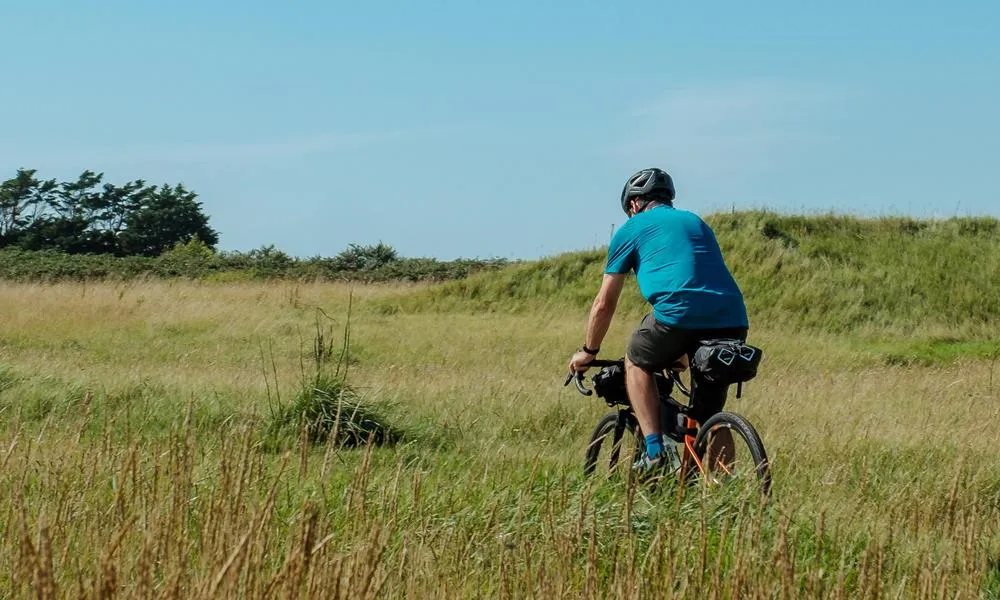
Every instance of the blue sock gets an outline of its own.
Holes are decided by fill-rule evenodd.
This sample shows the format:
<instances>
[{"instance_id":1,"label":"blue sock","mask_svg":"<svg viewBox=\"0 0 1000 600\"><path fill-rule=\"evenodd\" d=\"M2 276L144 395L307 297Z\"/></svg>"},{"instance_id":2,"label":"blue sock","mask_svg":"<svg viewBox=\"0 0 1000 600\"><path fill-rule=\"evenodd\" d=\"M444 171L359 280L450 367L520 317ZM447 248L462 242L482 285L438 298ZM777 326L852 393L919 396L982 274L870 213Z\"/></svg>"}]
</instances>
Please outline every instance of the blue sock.
<instances>
[{"instance_id":1,"label":"blue sock","mask_svg":"<svg viewBox=\"0 0 1000 600\"><path fill-rule=\"evenodd\" d=\"M648 458L653 459L660 455L664 450L661 434L650 434L645 437L646 453Z\"/></svg>"}]
</instances>

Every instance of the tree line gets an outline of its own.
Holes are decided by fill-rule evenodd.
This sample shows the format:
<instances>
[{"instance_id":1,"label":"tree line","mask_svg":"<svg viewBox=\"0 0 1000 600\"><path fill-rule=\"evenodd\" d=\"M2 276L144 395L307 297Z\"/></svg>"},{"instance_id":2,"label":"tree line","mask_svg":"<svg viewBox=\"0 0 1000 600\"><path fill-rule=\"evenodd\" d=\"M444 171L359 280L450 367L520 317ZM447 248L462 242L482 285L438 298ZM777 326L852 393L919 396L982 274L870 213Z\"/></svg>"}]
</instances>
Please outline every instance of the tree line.
<instances>
[{"instance_id":1,"label":"tree line","mask_svg":"<svg viewBox=\"0 0 1000 600\"><path fill-rule=\"evenodd\" d=\"M128 279L148 276L230 280L279 278L366 281L420 281L458 279L478 271L503 267L508 261L501 259L440 261L428 258L402 258L393 247L380 242L374 245L351 244L334 257L295 258L270 245L244 252L217 252L218 237L195 194L180 184L149 185L142 179L118 185L104 181L104 174L86 170L74 181L40 180L35 169L21 169L11 178L0 182L0 280L53 280Z\"/></svg>"},{"instance_id":2,"label":"tree line","mask_svg":"<svg viewBox=\"0 0 1000 600\"><path fill-rule=\"evenodd\" d=\"M36 170L22 168L11 178L0 183L0 248L16 248L24 250L52 250L69 254L105 254L117 256L157 256L179 244L197 239L213 250L218 242L218 233L211 227L196 194L181 184L149 185L141 179L118 185L104 181L104 174L86 170L74 181L58 182L54 179L39 179Z\"/></svg>"},{"instance_id":3,"label":"tree line","mask_svg":"<svg viewBox=\"0 0 1000 600\"><path fill-rule=\"evenodd\" d=\"M0 249L0 281L121 281L139 278L178 278L225 282L259 280L390 282L444 281L463 278L480 271L501 268L511 263L504 259L464 259L445 261L429 258L405 258L396 256L394 250L382 244L371 246L352 246L335 256L300 258L291 256L272 246L265 246L245 252L235 251L216 252L195 237L187 243L179 244L157 256L116 256L109 254L69 254L53 250L28 251L13 247Z\"/></svg>"}]
</instances>

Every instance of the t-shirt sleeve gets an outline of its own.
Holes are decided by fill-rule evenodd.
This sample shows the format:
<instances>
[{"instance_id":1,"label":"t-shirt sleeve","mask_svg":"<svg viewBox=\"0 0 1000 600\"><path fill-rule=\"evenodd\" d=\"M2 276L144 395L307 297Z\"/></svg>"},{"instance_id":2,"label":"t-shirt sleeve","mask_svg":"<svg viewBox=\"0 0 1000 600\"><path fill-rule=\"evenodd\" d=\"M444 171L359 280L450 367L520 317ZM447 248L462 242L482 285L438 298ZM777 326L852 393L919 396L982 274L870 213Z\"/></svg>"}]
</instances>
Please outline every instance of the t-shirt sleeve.
<instances>
[{"instance_id":1,"label":"t-shirt sleeve","mask_svg":"<svg viewBox=\"0 0 1000 600\"><path fill-rule=\"evenodd\" d=\"M605 270L605 274L624 274L629 272L635 267L635 248L634 239L630 233L628 227L622 226L614 235L609 245L607 262Z\"/></svg>"}]
</instances>

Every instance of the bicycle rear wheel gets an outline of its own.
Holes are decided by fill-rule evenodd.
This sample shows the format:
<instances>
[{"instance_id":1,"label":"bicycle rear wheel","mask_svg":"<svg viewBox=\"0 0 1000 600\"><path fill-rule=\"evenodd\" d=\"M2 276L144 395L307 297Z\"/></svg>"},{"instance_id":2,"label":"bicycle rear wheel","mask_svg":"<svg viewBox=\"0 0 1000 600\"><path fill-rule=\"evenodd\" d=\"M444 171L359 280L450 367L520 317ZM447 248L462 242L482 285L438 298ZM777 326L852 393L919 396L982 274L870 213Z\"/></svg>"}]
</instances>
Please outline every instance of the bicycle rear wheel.
<instances>
[{"instance_id":1,"label":"bicycle rear wheel","mask_svg":"<svg viewBox=\"0 0 1000 600\"><path fill-rule=\"evenodd\" d=\"M704 469L708 484L723 484L729 487L744 487L749 490L754 489L766 498L770 495L772 479L769 461L759 434L745 417L731 412L721 412L712 416L700 427L694 443L694 449Z\"/></svg>"},{"instance_id":2,"label":"bicycle rear wheel","mask_svg":"<svg viewBox=\"0 0 1000 600\"><path fill-rule=\"evenodd\" d=\"M643 439L636 433L639 429L635 417L630 413L623 411L615 411L604 416L595 427L586 451L584 466L584 476L592 476L600 467L605 477L627 473L631 466L642 454L644 443Z\"/></svg>"}]
</instances>

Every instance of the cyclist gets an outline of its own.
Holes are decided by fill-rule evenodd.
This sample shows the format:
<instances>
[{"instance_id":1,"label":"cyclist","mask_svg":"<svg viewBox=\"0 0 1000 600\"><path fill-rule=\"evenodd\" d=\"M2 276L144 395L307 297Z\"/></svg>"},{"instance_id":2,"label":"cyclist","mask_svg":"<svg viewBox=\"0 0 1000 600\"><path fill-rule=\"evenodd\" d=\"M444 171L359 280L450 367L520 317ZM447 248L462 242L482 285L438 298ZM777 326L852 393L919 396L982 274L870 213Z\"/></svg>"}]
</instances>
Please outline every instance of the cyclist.
<instances>
[{"instance_id":1,"label":"cyclist","mask_svg":"<svg viewBox=\"0 0 1000 600\"><path fill-rule=\"evenodd\" d=\"M633 465L636 470L649 473L658 470L671 471L680 465L675 444L665 438L661 422L654 374L672 366L696 351L700 340L716 338L746 339L749 324L743 295L725 263L714 232L698 215L674 207L675 189L671 176L659 168L648 168L633 174L626 182L621 195L621 205L628 219L611 239L602 284L591 306L584 347L573 355L570 362L571 372L583 372L600 351L600 345L610 326L627 274L634 270L640 292L652 307L628 340L625 358L627 391L645 440L646 453ZM692 378L693 396L691 417L701 422L723 409L729 385L699 382Z\"/></svg>"}]
</instances>

